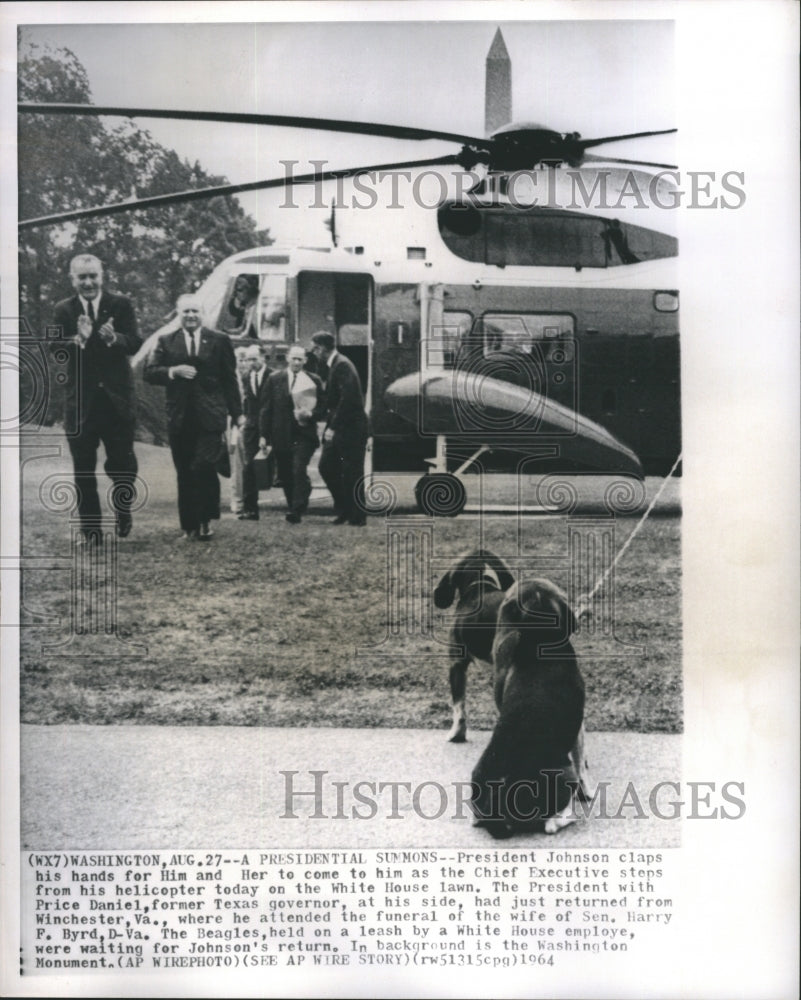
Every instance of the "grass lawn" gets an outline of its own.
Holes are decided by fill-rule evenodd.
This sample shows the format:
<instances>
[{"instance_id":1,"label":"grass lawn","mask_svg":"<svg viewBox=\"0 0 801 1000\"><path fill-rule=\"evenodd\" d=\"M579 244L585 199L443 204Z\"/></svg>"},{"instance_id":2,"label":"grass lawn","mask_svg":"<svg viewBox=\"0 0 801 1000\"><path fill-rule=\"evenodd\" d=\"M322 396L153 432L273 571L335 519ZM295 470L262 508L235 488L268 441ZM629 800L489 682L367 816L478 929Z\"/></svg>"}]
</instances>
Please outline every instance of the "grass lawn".
<instances>
[{"instance_id":1,"label":"grass lawn","mask_svg":"<svg viewBox=\"0 0 801 1000\"><path fill-rule=\"evenodd\" d=\"M225 512L210 543L179 543L174 474L167 449L139 444L136 451L149 493L146 508L135 516L134 533L118 545L117 590L119 639L143 647L139 656L119 656L124 647L114 635L106 638L101 657L85 658L42 649L69 634L71 596L69 511L47 511L40 500L40 484L49 476L70 471L69 457L26 457L23 480L23 555L33 560L23 577L23 603L31 614L54 616L59 625L30 624L21 630L21 718L27 723L417 727L447 729L450 721L447 642L448 618L434 609L429 596L436 580L456 556L480 543L493 549L514 567L518 576L547 576L567 588L569 519L564 516L470 516L432 521L400 515L370 517L367 528L333 527L325 502L296 528L285 524L279 491L263 492L260 522L240 522ZM680 516L674 508L648 520L616 567L613 613L596 616L594 631L585 628L574 640L587 686L587 729L674 732L681 730ZM476 668L468 679L468 727L491 728L496 716L488 668ZM615 519L614 551L618 551L639 520L631 517ZM424 564L414 555L425 538L431 541L431 559ZM62 569L37 569L35 559L54 558ZM388 546L389 533L406 541Z\"/></svg>"}]
</instances>

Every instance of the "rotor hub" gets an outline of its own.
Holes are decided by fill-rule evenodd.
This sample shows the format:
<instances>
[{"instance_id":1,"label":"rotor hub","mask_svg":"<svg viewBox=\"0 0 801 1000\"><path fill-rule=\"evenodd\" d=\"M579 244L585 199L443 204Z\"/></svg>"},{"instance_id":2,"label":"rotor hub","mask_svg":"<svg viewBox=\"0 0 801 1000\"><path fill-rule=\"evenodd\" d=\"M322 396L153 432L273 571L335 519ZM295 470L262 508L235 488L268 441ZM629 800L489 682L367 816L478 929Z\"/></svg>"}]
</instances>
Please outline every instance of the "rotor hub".
<instances>
[{"instance_id":1,"label":"rotor hub","mask_svg":"<svg viewBox=\"0 0 801 1000\"><path fill-rule=\"evenodd\" d=\"M578 133L563 134L534 123L512 123L493 133L489 157L489 169L494 172L511 172L532 169L541 163L555 165L565 162L572 166L579 166L583 157L583 150Z\"/></svg>"}]
</instances>

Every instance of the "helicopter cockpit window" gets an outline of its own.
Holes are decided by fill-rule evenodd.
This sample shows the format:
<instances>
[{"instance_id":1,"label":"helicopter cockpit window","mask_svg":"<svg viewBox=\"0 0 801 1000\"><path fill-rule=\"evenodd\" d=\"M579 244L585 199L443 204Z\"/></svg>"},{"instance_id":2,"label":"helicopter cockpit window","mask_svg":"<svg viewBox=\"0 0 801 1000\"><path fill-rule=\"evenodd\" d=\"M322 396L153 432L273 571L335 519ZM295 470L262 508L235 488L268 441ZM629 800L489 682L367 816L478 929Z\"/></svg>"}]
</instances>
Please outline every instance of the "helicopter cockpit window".
<instances>
[{"instance_id":1,"label":"helicopter cockpit window","mask_svg":"<svg viewBox=\"0 0 801 1000\"><path fill-rule=\"evenodd\" d=\"M243 272L232 276L228 279L226 291L219 302L216 328L232 336L256 338L273 342L280 342L286 340L286 276L282 274L261 274Z\"/></svg>"},{"instance_id":2,"label":"helicopter cockpit window","mask_svg":"<svg viewBox=\"0 0 801 1000\"><path fill-rule=\"evenodd\" d=\"M256 336L256 330L254 324L254 313L259 291L259 276L255 274L238 274L234 279L231 284L229 293L224 303L219 320L219 328L230 335L237 336Z\"/></svg>"}]
</instances>

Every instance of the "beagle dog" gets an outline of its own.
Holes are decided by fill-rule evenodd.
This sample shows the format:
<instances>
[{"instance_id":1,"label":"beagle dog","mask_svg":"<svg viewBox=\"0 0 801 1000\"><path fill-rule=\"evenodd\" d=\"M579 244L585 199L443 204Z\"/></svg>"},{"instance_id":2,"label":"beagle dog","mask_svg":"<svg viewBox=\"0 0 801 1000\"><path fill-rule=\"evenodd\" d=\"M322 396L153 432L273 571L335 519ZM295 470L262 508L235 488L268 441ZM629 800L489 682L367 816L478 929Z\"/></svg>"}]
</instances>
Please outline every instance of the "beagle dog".
<instances>
[{"instance_id":1,"label":"beagle dog","mask_svg":"<svg viewBox=\"0 0 801 1000\"><path fill-rule=\"evenodd\" d=\"M441 579L434 590L433 598L437 608L446 609L452 605L457 595L456 618L450 634L452 661L449 673L453 710L453 723L447 738L452 742L466 742L466 717L465 702L467 669L471 661L483 661L490 664L498 612L506 592L514 583L514 578L505 563L489 549L476 549L463 556Z\"/></svg>"},{"instance_id":2,"label":"beagle dog","mask_svg":"<svg viewBox=\"0 0 801 1000\"><path fill-rule=\"evenodd\" d=\"M477 826L484 826L496 838L507 837L519 830L542 830L550 835L576 820L572 798L583 790L584 778L583 740L584 684L570 639L578 624L564 594L548 580L539 579L513 585L505 595L500 606L492 652L495 674L495 699L500 714L491 738L473 772L473 808Z\"/></svg>"}]
</instances>

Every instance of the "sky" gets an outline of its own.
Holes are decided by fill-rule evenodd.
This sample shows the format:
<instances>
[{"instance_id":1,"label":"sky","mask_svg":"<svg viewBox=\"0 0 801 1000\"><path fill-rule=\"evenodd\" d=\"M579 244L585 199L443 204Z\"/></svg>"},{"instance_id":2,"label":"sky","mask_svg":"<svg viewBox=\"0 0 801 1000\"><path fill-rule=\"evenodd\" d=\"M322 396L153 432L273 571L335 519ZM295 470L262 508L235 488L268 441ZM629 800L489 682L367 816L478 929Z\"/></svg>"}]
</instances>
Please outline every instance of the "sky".
<instances>
[{"instance_id":1,"label":"sky","mask_svg":"<svg viewBox=\"0 0 801 1000\"><path fill-rule=\"evenodd\" d=\"M485 59L497 27L501 27L512 63L513 119L540 122L559 131L579 131L584 137L676 127L672 23L668 21L539 21L499 22L490 20L373 23L143 24L71 24L22 26L20 34L23 49L32 44L70 48L86 68L95 104L293 114L409 125L483 136ZM269 127L139 120L159 142L234 183L285 175L282 160L299 160L296 172L312 172L311 159L324 160L331 168L390 162L458 152L458 146L437 141L411 142ZM281 241L318 239L326 212L287 212L281 193L241 195L242 206ZM610 145L608 154L675 163L675 137L667 136ZM310 187L294 196L295 204L311 205L314 193Z\"/></svg>"}]
</instances>

